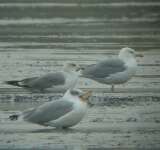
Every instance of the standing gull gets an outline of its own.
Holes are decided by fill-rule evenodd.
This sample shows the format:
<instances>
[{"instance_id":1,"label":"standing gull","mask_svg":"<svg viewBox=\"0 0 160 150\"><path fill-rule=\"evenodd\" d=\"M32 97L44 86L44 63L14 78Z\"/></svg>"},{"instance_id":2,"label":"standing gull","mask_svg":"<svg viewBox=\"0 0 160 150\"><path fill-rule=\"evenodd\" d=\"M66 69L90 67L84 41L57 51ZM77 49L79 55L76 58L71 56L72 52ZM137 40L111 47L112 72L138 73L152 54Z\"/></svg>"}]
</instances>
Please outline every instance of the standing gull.
<instances>
[{"instance_id":1,"label":"standing gull","mask_svg":"<svg viewBox=\"0 0 160 150\"><path fill-rule=\"evenodd\" d=\"M75 125L81 121L85 114L87 109L87 101L88 99L91 95L91 91L89 91L85 93L77 89L73 89L71 90L67 90L67 91L61 99L49 102L47 102L41 105L36 108L32 108L23 112L22 113L18 115L15 114L10 116L9 118L12 120L16 120L19 118L23 119L25 121L33 123L38 124L45 126L50 126L58 128L67 128Z\"/></svg>"},{"instance_id":2,"label":"standing gull","mask_svg":"<svg viewBox=\"0 0 160 150\"><path fill-rule=\"evenodd\" d=\"M96 64L94 64L87 66L81 71L82 77L89 78L101 83L105 84L109 84L112 85L112 89L111 87L112 93L114 90L114 85L117 84L121 84L126 82L134 76L136 72L137 68L137 62L135 57L138 56L142 57L142 55L138 54L136 56L135 50L127 47L126 48L122 48L119 53L118 58L114 58L101 61Z\"/></svg>"},{"instance_id":3,"label":"standing gull","mask_svg":"<svg viewBox=\"0 0 160 150\"><path fill-rule=\"evenodd\" d=\"M49 88L53 88L54 91L65 91L70 88L74 88L78 80L79 72L76 70L80 67L73 63L68 63L64 65L63 70L64 71L61 71L53 73L49 73L45 75L38 77L26 78L22 80L19 80L5 81L5 83L11 85L25 88L32 91L37 92L42 92Z\"/></svg>"}]
</instances>

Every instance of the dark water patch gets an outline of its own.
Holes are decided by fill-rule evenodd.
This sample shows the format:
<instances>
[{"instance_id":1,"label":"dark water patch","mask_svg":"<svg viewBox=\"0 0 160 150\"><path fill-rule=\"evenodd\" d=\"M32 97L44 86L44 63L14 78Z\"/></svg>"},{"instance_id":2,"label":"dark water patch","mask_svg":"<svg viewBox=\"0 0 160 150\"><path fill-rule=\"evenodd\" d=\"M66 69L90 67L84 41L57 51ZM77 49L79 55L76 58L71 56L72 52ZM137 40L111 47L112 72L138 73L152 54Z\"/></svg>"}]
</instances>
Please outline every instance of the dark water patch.
<instances>
[{"instance_id":1,"label":"dark water patch","mask_svg":"<svg viewBox=\"0 0 160 150\"><path fill-rule=\"evenodd\" d=\"M106 8L105 6L97 7L82 7L78 5L75 7L31 7L16 7L16 10L15 7L1 7L0 19L1 18L22 18L27 17L36 18L40 18L63 17L74 18L85 17L89 17L108 18L122 18L126 17L128 18L143 17L152 12L156 13L160 13L160 6L141 7L135 7L135 6L124 9L123 9L120 7L108 7Z\"/></svg>"},{"instance_id":2,"label":"dark water patch","mask_svg":"<svg viewBox=\"0 0 160 150\"><path fill-rule=\"evenodd\" d=\"M112 106L116 107L123 106L130 106L143 105L143 103L147 103L148 101L148 104L153 102L158 103L156 102L160 103L160 97L154 96L134 96L120 97L108 96L102 97L96 96L92 96L92 98L90 98L89 102L93 107L94 105L101 106Z\"/></svg>"},{"instance_id":3,"label":"dark water patch","mask_svg":"<svg viewBox=\"0 0 160 150\"><path fill-rule=\"evenodd\" d=\"M18 38L20 37L14 38L9 38L5 37L1 38L0 36L0 40L3 40L5 42L18 42L16 41L23 42L31 42L48 43L52 43L53 41L57 43L63 43L61 42L68 43L72 42L79 43L79 42L86 43L94 43L92 42L102 43L113 42L118 43L122 43L139 42L137 41L146 42L159 42L160 36L146 36L148 37L142 36L120 36L116 35L114 36L109 36L97 38L95 37L89 37L88 35L88 38L83 37L79 37L75 38L74 36L72 37L53 37L49 38L47 37L31 38L26 37Z\"/></svg>"},{"instance_id":4,"label":"dark water patch","mask_svg":"<svg viewBox=\"0 0 160 150\"><path fill-rule=\"evenodd\" d=\"M156 96L129 96L125 97L107 96L92 96L89 101L89 106L111 106L115 107L128 106L134 106L148 105L152 103L160 103L160 97ZM51 101L57 99L58 99L62 96L32 96L34 97L28 96L24 96L24 95L22 96L13 96L9 99L11 100L9 102L8 99L1 101L0 110L6 111L11 110L23 110L29 108L38 106L44 103L45 102Z\"/></svg>"},{"instance_id":5,"label":"dark water patch","mask_svg":"<svg viewBox=\"0 0 160 150\"><path fill-rule=\"evenodd\" d=\"M49 143L47 144L42 146L34 145L30 146L23 144L25 145L16 145L8 144L8 146L4 144L1 147L0 145L0 150L11 150L9 149L16 150L38 150L36 149L41 150L78 150L76 149L83 150L136 150L134 149L139 150L159 150L159 148L148 148L142 147L144 148L139 148L139 146L136 146L135 148L119 146L114 146L114 149L112 146L111 148L107 146L102 146L96 145L98 146L94 145L93 146L81 145L66 145L60 144L62 145L50 144ZM9 141L8 143L10 143ZM12 146L9 146L10 145Z\"/></svg>"},{"instance_id":6,"label":"dark water patch","mask_svg":"<svg viewBox=\"0 0 160 150\"><path fill-rule=\"evenodd\" d=\"M25 95L1 95L0 97L0 101L1 105L0 106L0 110L6 111L11 110L23 110L29 108L38 106L44 103L45 102L46 102L59 99L62 96L60 95L53 95L49 96L41 95L31 95L33 96Z\"/></svg>"},{"instance_id":7,"label":"dark water patch","mask_svg":"<svg viewBox=\"0 0 160 150\"><path fill-rule=\"evenodd\" d=\"M24 52L22 51L29 52L31 49L31 51L36 53L40 49L50 49L54 51L54 50L58 50L58 51L62 50L66 52L68 51L66 50L74 50L75 53L75 50L80 52L83 51L92 53L94 51L98 49L99 53L102 50L106 50L107 55L108 54L108 50L112 51L111 55L112 54L113 55L113 51L119 51L120 48L127 46L131 47L136 49L136 51L153 51L153 49L158 51L160 49L160 45L159 42L146 42L138 41L140 42L135 42L131 41L133 42L127 43L128 42L114 43L112 42L111 44L107 42L108 43L77 43L79 42L75 43L37 43L23 42L24 43L16 42L13 43L7 42L4 43L6 44L0 45L1 49L0 52L15 52L13 51ZM100 53L103 54L103 52Z\"/></svg>"},{"instance_id":8,"label":"dark water patch","mask_svg":"<svg viewBox=\"0 0 160 150\"><path fill-rule=\"evenodd\" d=\"M31 18L11 19L2 19L0 22L0 31L3 36L3 32L8 32L20 35L21 31L24 34L30 33L30 35L34 35L42 33L43 36L49 34L47 35L51 35L54 33L67 33L71 31L75 31L75 33L80 33L79 30L82 31L84 30L85 32L81 32L85 35L86 31L96 33L104 31L125 31L139 31L143 30L154 31L154 28L157 32L159 29L160 22L158 21L152 20L148 20L144 18L136 19L132 21L132 19L131 18L121 19L113 19L101 18L103 19L93 18L88 17L86 18L71 18L73 19L65 18L53 18L55 19L49 18L44 18L46 19L38 18L35 19ZM34 31L33 33L30 31Z\"/></svg>"},{"instance_id":9,"label":"dark water patch","mask_svg":"<svg viewBox=\"0 0 160 150\"><path fill-rule=\"evenodd\" d=\"M110 3L111 1L109 0L66 0L68 1L64 0L45 0L45 2L49 2L62 3ZM40 3L42 2L43 4L44 0L14 0L14 3L19 3L17 2L26 3L34 3L32 2L36 3ZM1 0L1 3L13 3L13 0ZM125 3L123 2L128 2L128 0L112 0L113 3L114 2L121 2ZM152 0L140 0L137 2L152 2L150 1ZM136 0L130 0L130 2L136 2L138 1ZM155 1L151 1L154 3L155 2L159 2L159 0L153 0Z\"/></svg>"}]
</instances>

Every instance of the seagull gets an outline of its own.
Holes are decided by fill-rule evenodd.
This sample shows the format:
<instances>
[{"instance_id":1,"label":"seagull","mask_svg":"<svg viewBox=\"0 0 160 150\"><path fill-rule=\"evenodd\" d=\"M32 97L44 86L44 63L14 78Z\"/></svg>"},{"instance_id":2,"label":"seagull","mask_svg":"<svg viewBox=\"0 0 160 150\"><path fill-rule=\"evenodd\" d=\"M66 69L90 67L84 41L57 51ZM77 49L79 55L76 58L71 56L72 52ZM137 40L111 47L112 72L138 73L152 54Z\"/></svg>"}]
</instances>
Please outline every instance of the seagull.
<instances>
[{"instance_id":1,"label":"seagull","mask_svg":"<svg viewBox=\"0 0 160 150\"><path fill-rule=\"evenodd\" d=\"M78 80L79 75L80 73L78 70L79 66L77 64L71 63L66 63L64 66L62 71L51 73L49 73L39 77L36 77L26 78L22 80L19 80L5 81L5 84L7 84L15 86L24 88L29 90L33 92L43 92L47 89L51 89L51 88L55 91L59 91L64 92L68 89L70 88L74 88Z\"/></svg>"},{"instance_id":2,"label":"seagull","mask_svg":"<svg viewBox=\"0 0 160 150\"><path fill-rule=\"evenodd\" d=\"M9 115L10 120L16 120L18 119L23 120L28 122L37 124L45 126L49 126L58 128L63 129L71 127L75 125L80 122L86 113L87 108L87 104L88 100L91 95L92 92L90 91L84 92L78 89L71 89L67 90L63 97L57 100L52 100L54 101L47 102L35 108L32 108L25 111L19 114L14 114L10 116Z\"/></svg>"},{"instance_id":3,"label":"seagull","mask_svg":"<svg viewBox=\"0 0 160 150\"><path fill-rule=\"evenodd\" d=\"M127 47L123 48L122 48L119 53L118 58L112 58L105 60L99 62L95 64L89 65L83 68L82 66L81 69L81 76L87 78L89 78L96 81L100 83L106 84L110 84L111 86L111 91L114 92L114 85L117 84L121 84L126 82L130 79L135 75L137 69L137 65L136 56L142 57L144 56L140 54L136 54L134 49Z\"/></svg>"}]
</instances>

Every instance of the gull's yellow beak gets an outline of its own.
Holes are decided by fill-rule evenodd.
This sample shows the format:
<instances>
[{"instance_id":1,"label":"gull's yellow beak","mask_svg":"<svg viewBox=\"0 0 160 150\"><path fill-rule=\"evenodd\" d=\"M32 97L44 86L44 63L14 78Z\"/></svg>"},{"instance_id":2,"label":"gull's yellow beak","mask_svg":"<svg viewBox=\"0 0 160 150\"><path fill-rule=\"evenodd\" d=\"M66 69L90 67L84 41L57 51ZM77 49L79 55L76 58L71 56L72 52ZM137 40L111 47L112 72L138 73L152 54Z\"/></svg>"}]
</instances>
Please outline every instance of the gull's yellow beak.
<instances>
[{"instance_id":1,"label":"gull's yellow beak","mask_svg":"<svg viewBox=\"0 0 160 150\"><path fill-rule=\"evenodd\" d=\"M82 95L80 96L79 96L82 101L87 101L92 94L92 91L90 90L86 92Z\"/></svg>"}]
</instances>

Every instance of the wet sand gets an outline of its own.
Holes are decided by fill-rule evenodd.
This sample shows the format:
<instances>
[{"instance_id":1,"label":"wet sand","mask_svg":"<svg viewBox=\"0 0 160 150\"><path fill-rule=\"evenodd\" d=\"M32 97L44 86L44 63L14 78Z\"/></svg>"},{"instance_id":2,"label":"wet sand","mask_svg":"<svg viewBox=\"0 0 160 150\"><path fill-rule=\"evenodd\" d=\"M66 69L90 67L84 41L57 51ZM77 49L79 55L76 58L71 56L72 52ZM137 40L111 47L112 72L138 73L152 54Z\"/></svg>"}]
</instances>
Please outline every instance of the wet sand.
<instances>
[{"instance_id":1,"label":"wet sand","mask_svg":"<svg viewBox=\"0 0 160 150\"><path fill-rule=\"evenodd\" d=\"M40 103L34 103L20 102L15 102L14 106L13 108L13 103L8 103L7 107L2 104L1 108L0 117L0 141L1 149L5 148L12 149L10 148L43 149L75 149L78 147L81 149L89 149L96 148L101 150L101 148L143 148L159 148L160 146L160 109L160 104L159 100L153 99L148 97L148 99L139 99L131 98L126 101L122 99L118 101L118 103L113 100L103 101L94 101L94 103L97 102L97 104L92 104L92 98L90 99L92 106L88 110L87 114L81 122L72 128L65 130L61 130L50 127L45 127L38 125L33 124L22 121L11 121L7 118L10 114L18 113L25 108L34 107L32 106L40 105ZM7 108L13 110L6 110Z\"/></svg>"}]
</instances>

